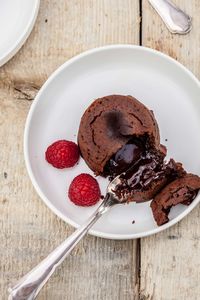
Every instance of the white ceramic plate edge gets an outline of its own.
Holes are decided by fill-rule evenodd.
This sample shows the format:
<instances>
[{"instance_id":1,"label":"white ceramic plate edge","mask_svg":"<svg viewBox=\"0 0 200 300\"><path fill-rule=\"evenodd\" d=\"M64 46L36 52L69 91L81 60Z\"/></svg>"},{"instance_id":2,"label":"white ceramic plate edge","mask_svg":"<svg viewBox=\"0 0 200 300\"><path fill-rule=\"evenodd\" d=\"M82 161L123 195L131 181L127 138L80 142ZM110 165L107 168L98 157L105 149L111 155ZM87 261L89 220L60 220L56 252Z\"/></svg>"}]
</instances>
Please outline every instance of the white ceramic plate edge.
<instances>
[{"instance_id":1,"label":"white ceramic plate edge","mask_svg":"<svg viewBox=\"0 0 200 300\"><path fill-rule=\"evenodd\" d=\"M67 66L73 63L73 62L93 53L102 51L106 51L108 49L119 49L124 48L135 49L140 48L141 51L148 51L164 58L176 64L194 80L200 88L200 83L198 79L194 75L194 74L181 64L172 58L160 52L147 47L143 47L135 45L124 44L118 44L114 45L110 45L92 49L84 52L68 60L55 71L53 72L41 88L34 100L29 111L26 121L25 125L24 136L24 155L26 167L30 178L33 185L38 194L45 203L56 215L69 224L77 229L80 225L68 218L54 207L43 193L40 188L36 181L31 168L28 155L28 136L30 124L31 119L36 105L43 91L60 72ZM124 240L140 238L149 236L160 232L172 226L184 218L188 214L192 211L192 210L200 201L200 193L188 208L172 220L165 224L152 230L140 233L126 234L121 235L119 234L109 234L94 230L90 229L89 234L100 237L104 238L120 240Z\"/></svg>"},{"instance_id":2,"label":"white ceramic plate edge","mask_svg":"<svg viewBox=\"0 0 200 300\"><path fill-rule=\"evenodd\" d=\"M7 52L7 54L1 57L0 58L0 67L2 66L12 58L20 49L24 44L29 36L34 26L38 13L40 5L40 0L36 0L35 5L29 22L22 33L20 37L15 43Z\"/></svg>"}]
</instances>

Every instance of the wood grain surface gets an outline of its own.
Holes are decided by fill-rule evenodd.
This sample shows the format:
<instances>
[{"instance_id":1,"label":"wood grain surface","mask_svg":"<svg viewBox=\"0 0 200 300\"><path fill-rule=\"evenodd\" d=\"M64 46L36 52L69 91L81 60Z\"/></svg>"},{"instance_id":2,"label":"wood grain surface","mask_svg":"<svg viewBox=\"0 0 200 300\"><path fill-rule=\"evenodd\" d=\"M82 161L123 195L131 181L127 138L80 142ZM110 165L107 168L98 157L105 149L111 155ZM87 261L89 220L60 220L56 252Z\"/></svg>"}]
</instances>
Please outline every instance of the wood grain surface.
<instances>
[{"instance_id":1,"label":"wood grain surface","mask_svg":"<svg viewBox=\"0 0 200 300\"><path fill-rule=\"evenodd\" d=\"M200 282L200 258L199 254L200 244L200 206L198 206L181 222L169 229L159 234L141 240L141 282L140 286L142 299L149 300L184 300L189 299L196 300L200 300L200 285L197 283ZM147 1L143 0L142 37L143 45L157 49L171 56L186 66L199 78L200 78L200 8L200 1L195 1L179 0L173 1L193 17L193 28L191 32L184 36L170 34L154 10L149 6Z\"/></svg>"},{"instance_id":2,"label":"wood grain surface","mask_svg":"<svg viewBox=\"0 0 200 300\"><path fill-rule=\"evenodd\" d=\"M1 226L0 237L1 242L0 251L1 256L0 267L0 299L7 299L7 288L35 265L68 235L72 233L74 229L57 218L41 201L34 190L26 172L23 156L23 132L26 117L31 104L38 90L52 72L60 65L71 57L85 50L102 45L119 43L140 44L162 51L180 61L200 77L200 18L200 4L198 0L178 0L173 2L178 4L193 16L193 28L190 34L183 36L171 35L146 0L42 0L36 24L28 40L16 56L0 69L0 166L1 171L0 190L0 222ZM39 300L91 300L183 300L187 299L194 300L200 299L200 258L199 254L200 244L200 208L198 207L180 223L160 234L137 241L114 241L88 236L81 242L66 260L44 288L38 297Z\"/></svg>"}]
</instances>

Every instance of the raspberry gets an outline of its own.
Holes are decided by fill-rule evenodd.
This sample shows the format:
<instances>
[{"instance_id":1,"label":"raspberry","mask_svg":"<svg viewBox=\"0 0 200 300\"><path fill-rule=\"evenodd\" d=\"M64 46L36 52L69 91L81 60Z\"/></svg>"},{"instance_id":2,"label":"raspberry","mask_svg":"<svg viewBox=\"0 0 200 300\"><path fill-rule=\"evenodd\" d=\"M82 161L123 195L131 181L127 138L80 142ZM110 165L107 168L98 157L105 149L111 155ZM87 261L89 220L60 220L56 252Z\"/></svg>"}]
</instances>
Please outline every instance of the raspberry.
<instances>
[{"instance_id":1,"label":"raspberry","mask_svg":"<svg viewBox=\"0 0 200 300\"><path fill-rule=\"evenodd\" d=\"M81 206L90 206L96 204L99 200L101 195L99 185L95 178L88 174L83 173L74 178L70 185L68 193L68 195L71 201L75 204Z\"/></svg>"},{"instance_id":2,"label":"raspberry","mask_svg":"<svg viewBox=\"0 0 200 300\"><path fill-rule=\"evenodd\" d=\"M58 140L49 146L46 151L45 155L46 159L50 164L59 169L67 168L71 167L75 165L79 158L79 149L77 145L73 142L65 140Z\"/></svg>"}]
</instances>

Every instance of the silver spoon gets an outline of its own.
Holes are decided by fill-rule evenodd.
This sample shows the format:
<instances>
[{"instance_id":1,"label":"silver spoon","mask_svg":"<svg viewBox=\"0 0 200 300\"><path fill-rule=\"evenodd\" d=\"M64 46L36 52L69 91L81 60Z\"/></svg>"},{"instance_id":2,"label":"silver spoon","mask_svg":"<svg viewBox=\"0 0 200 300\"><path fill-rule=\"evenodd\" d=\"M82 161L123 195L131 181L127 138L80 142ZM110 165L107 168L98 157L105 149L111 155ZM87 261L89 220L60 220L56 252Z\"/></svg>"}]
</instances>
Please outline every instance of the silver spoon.
<instances>
[{"instance_id":1,"label":"silver spoon","mask_svg":"<svg viewBox=\"0 0 200 300\"><path fill-rule=\"evenodd\" d=\"M160 16L168 28L170 32L175 33L181 34L185 34L189 32L191 30L192 26L192 21L191 17L184 12L176 6L169 0L149 0L150 3L154 8Z\"/></svg>"},{"instance_id":2,"label":"silver spoon","mask_svg":"<svg viewBox=\"0 0 200 300\"><path fill-rule=\"evenodd\" d=\"M9 288L9 300L30 300L35 299L42 288L47 281L54 272L55 270L69 254L79 241L85 236L88 231L99 218L111 208L117 204L121 204L126 202L126 196L122 196L120 199L116 196L115 192L118 186L121 182L120 173L108 186L106 195L103 201L96 211L93 214L86 222L86 223L79 228L60 245L32 270L21 279L13 288Z\"/></svg>"}]
</instances>

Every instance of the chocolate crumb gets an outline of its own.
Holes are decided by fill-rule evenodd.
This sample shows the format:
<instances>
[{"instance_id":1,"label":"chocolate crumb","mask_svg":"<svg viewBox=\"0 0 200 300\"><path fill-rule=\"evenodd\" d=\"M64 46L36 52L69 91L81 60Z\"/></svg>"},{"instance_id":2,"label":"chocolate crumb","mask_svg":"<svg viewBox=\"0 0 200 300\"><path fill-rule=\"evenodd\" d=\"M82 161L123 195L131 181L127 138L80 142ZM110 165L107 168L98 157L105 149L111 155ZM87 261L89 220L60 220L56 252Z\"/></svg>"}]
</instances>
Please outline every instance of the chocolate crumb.
<instances>
[{"instance_id":1,"label":"chocolate crumb","mask_svg":"<svg viewBox=\"0 0 200 300\"><path fill-rule=\"evenodd\" d=\"M132 224L135 224L135 220L134 221L133 219Z\"/></svg>"},{"instance_id":2,"label":"chocolate crumb","mask_svg":"<svg viewBox=\"0 0 200 300\"><path fill-rule=\"evenodd\" d=\"M8 175L7 172L4 172L4 177L6 180Z\"/></svg>"},{"instance_id":3,"label":"chocolate crumb","mask_svg":"<svg viewBox=\"0 0 200 300\"><path fill-rule=\"evenodd\" d=\"M102 194L100 197L103 201L104 197Z\"/></svg>"},{"instance_id":4,"label":"chocolate crumb","mask_svg":"<svg viewBox=\"0 0 200 300\"><path fill-rule=\"evenodd\" d=\"M45 19L45 23L49 22L48 21L48 19Z\"/></svg>"}]
</instances>

